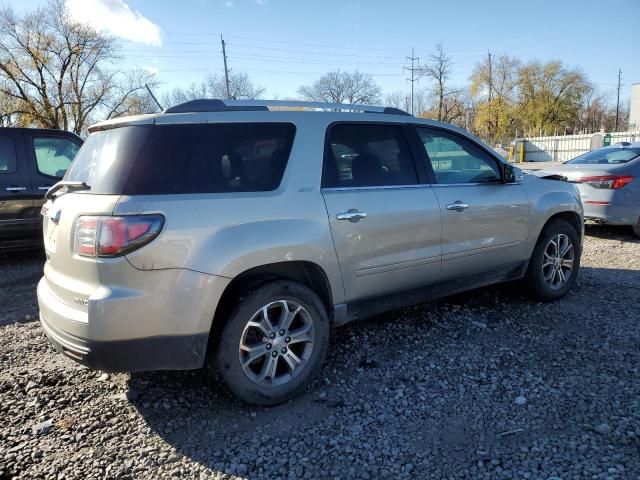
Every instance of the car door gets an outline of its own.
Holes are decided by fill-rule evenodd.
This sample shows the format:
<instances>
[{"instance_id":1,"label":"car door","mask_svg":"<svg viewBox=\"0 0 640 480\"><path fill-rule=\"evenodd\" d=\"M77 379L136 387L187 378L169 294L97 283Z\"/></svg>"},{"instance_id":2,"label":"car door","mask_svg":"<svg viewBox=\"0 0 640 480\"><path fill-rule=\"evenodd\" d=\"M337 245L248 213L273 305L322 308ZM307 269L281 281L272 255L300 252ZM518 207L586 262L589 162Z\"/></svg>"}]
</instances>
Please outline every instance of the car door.
<instances>
[{"instance_id":1,"label":"car door","mask_svg":"<svg viewBox=\"0 0 640 480\"><path fill-rule=\"evenodd\" d=\"M450 130L432 127L418 127L417 132L435 179L434 189L441 208L442 228L442 280L448 280L484 273L499 274L521 266L527 257L526 248L530 210L528 198L521 183L504 183L502 179L503 171L499 161L483 147L471 139Z\"/></svg>"},{"instance_id":2,"label":"car door","mask_svg":"<svg viewBox=\"0 0 640 480\"><path fill-rule=\"evenodd\" d=\"M34 202L33 216L39 218L41 208L44 202L44 195L49 188L62 179L78 151L82 143L80 139L66 132L58 132L52 133L41 130L33 130L25 133L25 145L29 166L30 180L30 194Z\"/></svg>"},{"instance_id":3,"label":"car door","mask_svg":"<svg viewBox=\"0 0 640 480\"><path fill-rule=\"evenodd\" d=\"M25 157L23 135L20 129L0 129L0 248L14 247L26 243L32 243L41 236L39 222L35 222L32 217L33 203L30 193L30 181L28 167Z\"/></svg>"},{"instance_id":4,"label":"car door","mask_svg":"<svg viewBox=\"0 0 640 480\"><path fill-rule=\"evenodd\" d=\"M331 231L340 266L347 300L352 301L393 293L436 282L440 273L440 209L431 185L419 183L414 158L406 134L406 127L398 124L352 123L338 123L328 128L323 171L323 194L329 217Z\"/></svg>"}]
</instances>

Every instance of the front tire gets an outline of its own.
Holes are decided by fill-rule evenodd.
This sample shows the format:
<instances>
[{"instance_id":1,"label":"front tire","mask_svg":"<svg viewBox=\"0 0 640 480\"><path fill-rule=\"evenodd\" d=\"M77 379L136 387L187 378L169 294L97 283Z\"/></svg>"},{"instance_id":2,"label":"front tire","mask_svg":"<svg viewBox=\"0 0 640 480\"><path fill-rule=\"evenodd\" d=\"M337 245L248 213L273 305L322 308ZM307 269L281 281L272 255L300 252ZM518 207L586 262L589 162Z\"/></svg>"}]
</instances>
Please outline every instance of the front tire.
<instances>
[{"instance_id":1,"label":"front tire","mask_svg":"<svg viewBox=\"0 0 640 480\"><path fill-rule=\"evenodd\" d=\"M330 323L324 304L315 292L300 283L282 280L261 285L243 296L223 326L218 337L218 347L210 353L209 363L218 377L223 381L232 394L244 402L260 405L273 405L284 402L300 393L320 371L328 350L330 338Z\"/></svg>"},{"instance_id":2,"label":"front tire","mask_svg":"<svg viewBox=\"0 0 640 480\"><path fill-rule=\"evenodd\" d=\"M632 226L633 232L639 239L640 237L640 222L639 224L633 225Z\"/></svg>"},{"instance_id":3,"label":"front tire","mask_svg":"<svg viewBox=\"0 0 640 480\"><path fill-rule=\"evenodd\" d=\"M548 302L557 300L565 296L574 284L579 270L581 249L579 235L570 223L560 219L555 219L548 223L543 230L534 249L529 265L526 280L529 293L535 298L541 301Z\"/></svg>"}]
</instances>

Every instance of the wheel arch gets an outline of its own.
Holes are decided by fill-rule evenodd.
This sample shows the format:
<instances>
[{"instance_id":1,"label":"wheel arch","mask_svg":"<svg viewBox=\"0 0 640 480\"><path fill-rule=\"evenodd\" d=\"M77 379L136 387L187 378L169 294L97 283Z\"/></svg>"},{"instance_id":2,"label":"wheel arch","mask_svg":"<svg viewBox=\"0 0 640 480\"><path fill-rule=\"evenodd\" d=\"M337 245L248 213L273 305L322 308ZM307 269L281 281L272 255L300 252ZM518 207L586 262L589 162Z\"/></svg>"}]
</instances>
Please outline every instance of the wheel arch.
<instances>
[{"instance_id":1,"label":"wheel arch","mask_svg":"<svg viewBox=\"0 0 640 480\"><path fill-rule=\"evenodd\" d=\"M555 214L548 218L540 232L538 236L541 235L545 228L554 220L560 219L565 221L571 225L579 236L582 237L583 225L583 221L579 214L573 211L563 211Z\"/></svg>"},{"instance_id":2,"label":"wheel arch","mask_svg":"<svg viewBox=\"0 0 640 480\"><path fill-rule=\"evenodd\" d=\"M215 338L221 322L230 315L234 307L243 297L248 292L268 282L279 280L289 280L298 282L312 289L321 299L326 309L328 317L333 321L333 296L330 281L324 269L316 263L309 261L286 261L262 265L247 269L235 277L226 287L216 307L210 333L210 338Z\"/></svg>"}]
</instances>

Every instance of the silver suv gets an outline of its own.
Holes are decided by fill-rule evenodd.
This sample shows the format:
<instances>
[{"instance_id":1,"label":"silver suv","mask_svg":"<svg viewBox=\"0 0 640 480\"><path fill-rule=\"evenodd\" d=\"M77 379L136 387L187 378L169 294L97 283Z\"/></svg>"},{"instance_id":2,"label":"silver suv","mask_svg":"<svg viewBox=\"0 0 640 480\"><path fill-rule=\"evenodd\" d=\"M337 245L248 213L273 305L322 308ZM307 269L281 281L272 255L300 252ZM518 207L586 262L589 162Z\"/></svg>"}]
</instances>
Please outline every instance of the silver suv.
<instances>
[{"instance_id":1,"label":"silver suv","mask_svg":"<svg viewBox=\"0 0 640 480\"><path fill-rule=\"evenodd\" d=\"M235 395L246 402L265 405L277 404L299 393L319 371L329 348L331 328L375 313L498 282L525 278L530 293L544 302L563 297L573 284L579 269L584 215L575 185L523 174L465 131L390 108L293 102L200 100L178 105L158 114L112 120L95 125L63 180L49 191L43 208L46 263L38 291L41 324L56 349L88 367L111 371L208 368Z\"/></svg>"}]
</instances>

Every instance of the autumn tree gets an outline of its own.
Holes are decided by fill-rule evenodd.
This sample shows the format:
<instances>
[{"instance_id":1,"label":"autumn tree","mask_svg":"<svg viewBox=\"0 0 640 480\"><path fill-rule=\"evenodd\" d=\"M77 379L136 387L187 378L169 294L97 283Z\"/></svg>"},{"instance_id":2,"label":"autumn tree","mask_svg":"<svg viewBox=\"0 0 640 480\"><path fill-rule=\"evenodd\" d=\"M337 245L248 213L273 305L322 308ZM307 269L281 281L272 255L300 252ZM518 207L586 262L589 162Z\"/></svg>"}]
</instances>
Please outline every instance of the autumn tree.
<instances>
[{"instance_id":1,"label":"autumn tree","mask_svg":"<svg viewBox=\"0 0 640 480\"><path fill-rule=\"evenodd\" d=\"M489 54L485 60L476 65L471 76L470 91L475 100L474 130L482 137L494 141L504 138L512 133L517 126L518 113L515 107L517 98L518 74L520 63L517 59L504 55L495 59Z\"/></svg>"},{"instance_id":2,"label":"autumn tree","mask_svg":"<svg viewBox=\"0 0 640 480\"><path fill-rule=\"evenodd\" d=\"M113 38L72 20L66 9L62 0L55 0L22 16L18 15L8 6L0 8L0 115L3 122L16 125L63 129L81 133L94 121L124 114L142 113L149 110L150 104L144 83L155 85L156 81L153 75L144 71L124 73L114 68L114 61L118 59L118 45Z\"/></svg>"},{"instance_id":3,"label":"autumn tree","mask_svg":"<svg viewBox=\"0 0 640 480\"><path fill-rule=\"evenodd\" d=\"M518 73L518 82L519 98L517 106L523 129L539 133L550 135L576 125L580 116L585 95L589 93L591 88L584 74L578 70L566 68L560 61L551 61L546 63L532 62L520 67Z\"/></svg>"},{"instance_id":4,"label":"autumn tree","mask_svg":"<svg viewBox=\"0 0 640 480\"><path fill-rule=\"evenodd\" d=\"M310 101L334 103L363 104L374 104L380 102L381 94L381 89L374 81L370 75L364 74L357 71L351 73L338 70L326 74L309 86L303 86L299 88L298 92L305 100Z\"/></svg>"}]
</instances>

